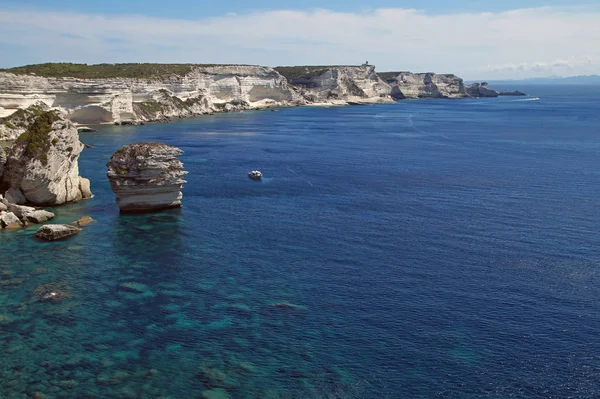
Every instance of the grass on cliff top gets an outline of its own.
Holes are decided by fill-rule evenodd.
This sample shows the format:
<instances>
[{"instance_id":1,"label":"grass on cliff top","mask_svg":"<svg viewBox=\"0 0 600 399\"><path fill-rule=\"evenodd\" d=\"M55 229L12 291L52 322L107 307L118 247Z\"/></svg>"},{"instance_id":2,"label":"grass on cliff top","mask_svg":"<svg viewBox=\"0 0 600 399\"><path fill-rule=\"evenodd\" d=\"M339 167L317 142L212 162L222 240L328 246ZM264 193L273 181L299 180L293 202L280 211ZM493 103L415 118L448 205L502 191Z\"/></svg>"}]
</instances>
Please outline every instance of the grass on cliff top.
<instances>
[{"instance_id":1,"label":"grass on cliff top","mask_svg":"<svg viewBox=\"0 0 600 399\"><path fill-rule=\"evenodd\" d=\"M94 65L67 63L45 63L5 69L0 69L1 72L7 72L22 75L34 74L38 76L49 77L66 77L86 79L115 78L156 78L170 76L184 76L196 67L231 66L223 64L162 64L140 63L112 64L98 64Z\"/></svg>"},{"instance_id":2,"label":"grass on cliff top","mask_svg":"<svg viewBox=\"0 0 600 399\"><path fill-rule=\"evenodd\" d=\"M274 69L286 78L290 82L294 80L303 79L309 79L320 75L326 72L331 69L335 68L346 67L356 67L356 65L323 65L319 66L278 66L274 68Z\"/></svg>"},{"instance_id":3,"label":"grass on cliff top","mask_svg":"<svg viewBox=\"0 0 600 399\"><path fill-rule=\"evenodd\" d=\"M40 160L44 166L48 164L47 154L50 148L53 143L50 139L49 133L51 132L53 123L61 119L58 113L54 111L48 111L40 114L29 127L26 132L22 134L17 138L16 143L25 146L24 155L31 159L36 158Z\"/></svg>"},{"instance_id":4,"label":"grass on cliff top","mask_svg":"<svg viewBox=\"0 0 600 399\"><path fill-rule=\"evenodd\" d=\"M44 109L40 106L35 104L25 109L19 109L12 114L4 118L0 118L0 124L5 124L8 128L13 129L22 128L26 128L39 116L44 113Z\"/></svg>"}]
</instances>

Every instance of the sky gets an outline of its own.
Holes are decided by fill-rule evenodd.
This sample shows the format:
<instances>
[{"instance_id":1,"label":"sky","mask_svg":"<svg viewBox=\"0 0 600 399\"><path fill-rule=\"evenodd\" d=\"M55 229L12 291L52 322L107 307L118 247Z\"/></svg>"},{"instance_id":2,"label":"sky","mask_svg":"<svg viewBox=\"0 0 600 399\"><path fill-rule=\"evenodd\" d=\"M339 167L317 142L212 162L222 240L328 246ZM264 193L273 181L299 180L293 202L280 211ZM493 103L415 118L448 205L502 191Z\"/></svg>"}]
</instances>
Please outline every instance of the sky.
<instances>
[{"instance_id":1,"label":"sky","mask_svg":"<svg viewBox=\"0 0 600 399\"><path fill-rule=\"evenodd\" d=\"M373 0L369 1L345 0L322 1L306 0L292 2L265 0L242 1L126 0L83 1L79 0L0 0L0 68L47 62L109 63L124 62L195 63L237 63L273 66L284 65L360 64L366 61L376 66L378 71L400 71L454 73L468 80L519 79L535 77L600 74L600 0L505 0L501 1L445 0Z\"/></svg>"}]
</instances>

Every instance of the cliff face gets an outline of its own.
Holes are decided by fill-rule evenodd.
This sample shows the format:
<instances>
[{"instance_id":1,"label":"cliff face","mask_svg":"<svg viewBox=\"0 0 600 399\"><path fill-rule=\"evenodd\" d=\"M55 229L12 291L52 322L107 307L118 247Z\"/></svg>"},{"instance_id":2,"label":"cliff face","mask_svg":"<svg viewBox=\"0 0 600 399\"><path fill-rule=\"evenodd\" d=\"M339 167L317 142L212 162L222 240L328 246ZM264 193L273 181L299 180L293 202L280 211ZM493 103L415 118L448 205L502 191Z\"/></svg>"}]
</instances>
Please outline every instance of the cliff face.
<instances>
[{"instance_id":1,"label":"cliff face","mask_svg":"<svg viewBox=\"0 0 600 399\"><path fill-rule=\"evenodd\" d=\"M402 72L391 72L379 74L390 85L392 98L401 99L407 98L411 99L418 98L459 98L468 97L464 87L463 79L451 74L418 73Z\"/></svg>"},{"instance_id":2,"label":"cliff face","mask_svg":"<svg viewBox=\"0 0 600 399\"><path fill-rule=\"evenodd\" d=\"M266 107L270 104L288 104L301 99L289 86L285 78L271 68L258 66L208 66L191 68L189 72L181 76L175 75L147 78L112 78L88 79L61 77L45 77L29 75L19 75L7 72L0 72L0 117L13 113L14 109L27 107L40 101L48 106L65 112L70 120L77 123L101 123L137 120L145 121L202 114L225 110Z\"/></svg>"},{"instance_id":3,"label":"cliff face","mask_svg":"<svg viewBox=\"0 0 600 399\"><path fill-rule=\"evenodd\" d=\"M151 142L128 144L115 152L107 164L108 170L107 175L121 212L146 212L177 207L181 206L182 195L181 191L182 185L187 182L182 178L189 172L183 171L183 164L177 159L183 151L175 147L161 143Z\"/></svg>"},{"instance_id":4,"label":"cliff face","mask_svg":"<svg viewBox=\"0 0 600 399\"><path fill-rule=\"evenodd\" d=\"M288 79L289 83L296 87L296 91L309 103L342 101L349 102L390 102L390 86L382 80L375 72L375 66L362 65L364 66L315 66L293 67L277 67L276 70Z\"/></svg>"},{"instance_id":5,"label":"cliff face","mask_svg":"<svg viewBox=\"0 0 600 399\"><path fill-rule=\"evenodd\" d=\"M474 83L466 88L467 94L471 97L497 97L501 94L497 91L488 88L488 84L485 82L480 83Z\"/></svg>"},{"instance_id":6,"label":"cliff face","mask_svg":"<svg viewBox=\"0 0 600 399\"><path fill-rule=\"evenodd\" d=\"M12 190L21 191L27 202L38 205L56 205L78 200L92 195L89 191L89 180L79 177L78 158L84 147L79 140L77 130L71 122L65 119L56 111L42 112L27 129L15 142L8 152L3 175L3 183Z\"/></svg>"}]
</instances>

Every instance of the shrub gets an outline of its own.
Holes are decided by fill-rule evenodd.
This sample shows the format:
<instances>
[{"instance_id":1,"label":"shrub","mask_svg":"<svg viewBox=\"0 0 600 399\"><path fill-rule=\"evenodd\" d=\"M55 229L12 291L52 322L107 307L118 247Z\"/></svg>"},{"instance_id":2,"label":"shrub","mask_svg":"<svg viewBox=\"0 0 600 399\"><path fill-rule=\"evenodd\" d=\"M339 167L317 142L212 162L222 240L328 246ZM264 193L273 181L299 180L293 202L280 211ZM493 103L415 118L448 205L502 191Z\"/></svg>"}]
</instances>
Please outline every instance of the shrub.
<instances>
[{"instance_id":1,"label":"shrub","mask_svg":"<svg viewBox=\"0 0 600 399\"><path fill-rule=\"evenodd\" d=\"M27 157L39 159L43 165L47 165L47 153L50 148L51 143L49 134L52 130L53 123L61 119L57 112L53 111L48 111L40 114L26 131L17 138L17 143L25 146L24 153Z\"/></svg>"}]
</instances>

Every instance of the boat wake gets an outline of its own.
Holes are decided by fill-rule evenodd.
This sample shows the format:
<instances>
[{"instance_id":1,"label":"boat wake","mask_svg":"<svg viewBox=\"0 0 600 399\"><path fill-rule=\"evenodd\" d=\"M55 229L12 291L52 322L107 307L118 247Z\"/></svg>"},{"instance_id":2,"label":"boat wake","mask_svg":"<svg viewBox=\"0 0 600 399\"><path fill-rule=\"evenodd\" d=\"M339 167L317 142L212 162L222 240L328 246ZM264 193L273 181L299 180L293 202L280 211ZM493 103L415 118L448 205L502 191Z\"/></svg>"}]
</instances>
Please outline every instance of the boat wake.
<instances>
[{"instance_id":1,"label":"boat wake","mask_svg":"<svg viewBox=\"0 0 600 399\"><path fill-rule=\"evenodd\" d=\"M292 169L288 167L287 170L291 172L298 177L302 177ZM303 179L306 183L312 187L314 187L313 185L308 179L304 178Z\"/></svg>"},{"instance_id":2,"label":"boat wake","mask_svg":"<svg viewBox=\"0 0 600 399\"><path fill-rule=\"evenodd\" d=\"M541 99L538 97L531 97L533 98L529 98L523 99L513 100L513 102L517 102L534 101L538 101Z\"/></svg>"}]
</instances>

